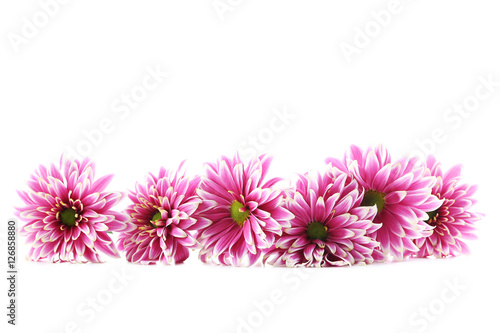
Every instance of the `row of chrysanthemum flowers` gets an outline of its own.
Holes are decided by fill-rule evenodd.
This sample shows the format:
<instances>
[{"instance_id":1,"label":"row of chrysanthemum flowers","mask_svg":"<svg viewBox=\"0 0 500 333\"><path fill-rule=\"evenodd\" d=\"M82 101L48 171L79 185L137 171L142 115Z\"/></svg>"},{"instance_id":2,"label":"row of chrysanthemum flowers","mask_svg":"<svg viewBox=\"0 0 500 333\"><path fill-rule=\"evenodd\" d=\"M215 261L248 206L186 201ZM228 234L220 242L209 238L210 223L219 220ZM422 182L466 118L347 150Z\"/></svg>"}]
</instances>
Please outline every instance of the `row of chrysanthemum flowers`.
<instances>
[{"instance_id":1,"label":"row of chrysanthemum flowers","mask_svg":"<svg viewBox=\"0 0 500 333\"><path fill-rule=\"evenodd\" d=\"M130 204L123 213L112 209L123 194L104 191L113 176L94 178L94 163L88 159L81 161L61 157L60 166L40 167L28 182L29 191L18 191L26 206L16 208L17 216L25 222L20 232L31 246L27 259L35 261L101 262L100 252L116 258L121 250L130 262L145 264L177 264L186 261L192 249L199 248L199 258L204 262L227 265L246 266L261 262L281 266L338 266L382 262L388 259L401 260L406 257L447 257L469 252L465 240L474 238L474 225L483 215L470 211L476 186L469 186L461 181L461 165L443 171L440 163L431 155L422 164L415 158L404 157L393 161L388 151L382 146L365 150L353 145L342 159L328 158L324 172L300 174L294 187L284 189L277 186L283 179L266 177L272 159L266 154L243 162L239 156L219 158L215 163L206 163L204 176L186 177L182 163L176 170L161 169L158 174L150 174L129 193ZM116 247L110 235L110 231L119 233Z\"/></svg>"}]
</instances>

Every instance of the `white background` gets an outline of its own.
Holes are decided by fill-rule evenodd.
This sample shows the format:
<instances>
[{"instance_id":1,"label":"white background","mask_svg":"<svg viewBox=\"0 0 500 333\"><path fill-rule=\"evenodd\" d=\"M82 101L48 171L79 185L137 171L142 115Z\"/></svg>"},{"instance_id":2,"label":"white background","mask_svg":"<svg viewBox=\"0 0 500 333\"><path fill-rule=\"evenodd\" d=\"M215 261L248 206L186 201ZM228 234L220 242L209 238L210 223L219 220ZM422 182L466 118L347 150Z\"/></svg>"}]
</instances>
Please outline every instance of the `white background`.
<instances>
[{"instance_id":1,"label":"white background","mask_svg":"<svg viewBox=\"0 0 500 333\"><path fill-rule=\"evenodd\" d=\"M498 330L499 275L497 267L499 226L496 211L498 203L498 161L500 86L496 86L466 117L446 111L474 98L482 77L500 82L499 5L492 1L402 1L387 25L381 28L370 13L388 9L390 1L220 1L231 8L221 16L211 0L197 1L72 1L61 5L45 23L38 1L2 1L0 8L0 57L1 167L0 216L5 223L13 214L13 206L22 204L14 190L25 189L27 180L38 164L50 164L71 147L85 146L85 131L95 134L90 155L97 163L97 175L116 174L109 190L128 190L149 171L157 172L160 166L174 167L187 158L192 173L200 172L204 161L213 161L221 154L230 155L260 135L259 152L275 155L271 173L289 178L312 169L321 170L326 156L341 156L351 143L366 146L384 143L395 156L415 152L422 141L447 167L462 162L466 181L479 184L477 211L488 214L479 225L479 240L471 243L472 256L441 260L416 260L354 268L294 270L270 268L239 268L207 266L198 261L196 252L180 267L145 267L127 263L125 259L86 265L28 263L24 259L27 248L20 239L18 327L6 325L7 280L1 282L2 333L7 326L9 332L108 332L112 331L231 332L332 332L336 331L373 332L492 332ZM137 89L148 74L146 68L159 68L170 75L128 113L115 111L122 95ZM277 130L269 131L277 110L285 109L295 116ZM95 131L104 118L113 123L101 139ZM346 58L340 45L358 45L357 53ZM372 37L361 45L359 31L369 27ZM5 269L5 227L1 228L2 265ZM99 312L88 306L89 298L100 298ZM34 17L40 27L23 37ZM127 274L127 282L119 283L114 274ZM274 294L281 295L278 304L268 305ZM429 141L434 132L440 133L438 143ZM426 320L418 311L431 307ZM447 285L457 283L462 288L454 292ZM14 38L26 38L15 47Z\"/></svg>"}]
</instances>

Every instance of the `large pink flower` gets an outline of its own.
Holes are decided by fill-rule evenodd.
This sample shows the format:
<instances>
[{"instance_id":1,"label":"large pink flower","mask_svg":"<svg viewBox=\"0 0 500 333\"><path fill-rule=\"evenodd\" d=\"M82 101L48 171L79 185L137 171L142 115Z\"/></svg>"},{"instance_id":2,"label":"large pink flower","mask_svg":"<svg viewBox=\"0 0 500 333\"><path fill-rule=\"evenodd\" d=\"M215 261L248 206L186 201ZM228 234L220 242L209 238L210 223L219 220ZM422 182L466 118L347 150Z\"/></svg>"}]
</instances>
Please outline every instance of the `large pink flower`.
<instances>
[{"instance_id":1,"label":"large pink flower","mask_svg":"<svg viewBox=\"0 0 500 333\"><path fill-rule=\"evenodd\" d=\"M437 197L431 194L431 190L437 179L433 176L424 174L425 166L417 166L417 158L402 158L393 163L387 150L380 146L375 149L370 148L364 152L358 147L353 145L343 160L328 158L326 162L339 169L353 175L365 192L361 205L377 207L378 212L374 219L374 223L381 223L382 227L373 233L373 237L380 242L380 247L384 253L393 255L397 260L401 260L405 255L419 250L412 240L431 235L431 228L424 220L429 218L426 212L435 211L442 203Z\"/></svg>"},{"instance_id":2,"label":"large pink flower","mask_svg":"<svg viewBox=\"0 0 500 333\"><path fill-rule=\"evenodd\" d=\"M196 240L196 230L206 226L211 222L203 217L194 217L201 201L196 193L200 180L199 176L190 180L182 169L183 162L177 171L173 171L161 168L158 177L150 173L146 178L145 184L136 183L136 191L129 194L132 204L126 209L126 213L130 215L132 229L119 235L118 246L119 250L125 251L127 260L135 263L148 264L153 264L159 261L165 264L178 264L183 262L189 257L189 248L195 248L198 244Z\"/></svg>"},{"instance_id":3,"label":"large pink flower","mask_svg":"<svg viewBox=\"0 0 500 333\"><path fill-rule=\"evenodd\" d=\"M26 223L20 231L21 235L27 236L27 241L32 247L29 252L28 259L35 261L47 259L53 262L63 261L74 262L101 262L98 250L118 259L119 255L107 231L123 231L126 227L127 216L111 209L122 197L121 193L103 192L112 178L112 174L98 179L94 179L94 163L87 158L82 161L61 158L59 168L52 164L49 169L41 165L28 182L30 191L17 191L27 206L16 208L16 215Z\"/></svg>"},{"instance_id":4,"label":"large pink flower","mask_svg":"<svg viewBox=\"0 0 500 333\"><path fill-rule=\"evenodd\" d=\"M275 178L265 181L265 177L268 171L271 158L263 155L258 158L253 158L245 165L237 154L234 158L222 157L215 163L206 163L206 177L202 182L198 193L203 200L202 215L211 220L212 224L203 230L199 237L202 245L199 258L204 262L210 261L226 265L253 265L259 258L263 250L268 248L274 243L276 235L281 235L283 227L290 227L289 221L293 216L288 210L282 207L282 192L273 186L281 179Z\"/></svg>"},{"instance_id":5,"label":"large pink flower","mask_svg":"<svg viewBox=\"0 0 500 333\"><path fill-rule=\"evenodd\" d=\"M434 228L431 232L431 236L424 237L414 240L415 244L421 249L414 255L420 257L426 257L432 255L438 257L455 256L462 253L469 254L468 246L463 242L464 238L468 240L477 238L474 233L475 229L474 223L478 221L482 218L482 214L471 212L470 208L476 201L472 196L477 191L477 186L472 186L462 183L461 178L462 165L457 165L453 167L444 174L441 164L437 162L434 156L429 156L426 162L426 173L438 178L432 189L432 193L444 201L442 206L435 210L428 212L429 218L426 222Z\"/></svg>"},{"instance_id":6,"label":"large pink flower","mask_svg":"<svg viewBox=\"0 0 500 333\"><path fill-rule=\"evenodd\" d=\"M287 193L286 206L295 217L291 221L291 228L284 228L284 233L277 241L274 247L264 255L264 260L274 265L293 267L299 266L312 267L351 265L360 263L367 264L372 263L374 259L378 261L385 260L382 252L376 249L380 244L367 235L376 231L382 225L371 222L378 211L375 206L366 207L360 206L363 199L363 189L359 190L357 182L350 176L337 170L330 169L325 175L319 174L315 176L307 174L304 176L300 175L296 185L296 191Z\"/></svg>"}]
</instances>

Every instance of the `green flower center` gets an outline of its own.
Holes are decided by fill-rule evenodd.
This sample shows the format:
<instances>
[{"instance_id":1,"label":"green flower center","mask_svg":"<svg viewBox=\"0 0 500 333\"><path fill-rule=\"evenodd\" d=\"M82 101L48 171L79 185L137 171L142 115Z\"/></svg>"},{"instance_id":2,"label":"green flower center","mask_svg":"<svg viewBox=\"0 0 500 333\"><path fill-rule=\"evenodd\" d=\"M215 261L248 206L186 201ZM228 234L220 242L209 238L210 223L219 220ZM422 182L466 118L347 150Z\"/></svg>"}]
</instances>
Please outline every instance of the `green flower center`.
<instances>
[{"instance_id":1,"label":"green flower center","mask_svg":"<svg viewBox=\"0 0 500 333\"><path fill-rule=\"evenodd\" d=\"M380 212L384 208L385 204L385 194L374 190L369 190L365 192L364 197L361 203L361 206L371 206L376 205L377 207L377 211Z\"/></svg>"},{"instance_id":2,"label":"green flower center","mask_svg":"<svg viewBox=\"0 0 500 333\"><path fill-rule=\"evenodd\" d=\"M323 223L317 222L312 222L308 224L307 231L308 236L313 240L317 239L322 240L322 241L326 239L328 234L328 229Z\"/></svg>"},{"instance_id":3,"label":"green flower center","mask_svg":"<svg viewBox=\"0 0 500 333\"><path fill-rule=\"evenodd\" d=\"M65 225L70 226L74 226L76 223L77 216L76 211L70 208L65 208L60 214L60 221Z\"/></svg>"},{"instance_id":4,"label":"green flower center","mask_svg":"<svg viewBox=\"0 0 500 333\"><path fill-rule=\"evenodd\" d=\"M230 210L231 218L240 226L244 225L243 224L247 219L250 214L250 211L244 207L241 203L237 201L233 201L231 205Z\"/></svg>"},{"instance_id":5,"label":"green flower center","mask_svg":"<svg viewBox=\"0 0 500 333\"><path fill-rule=\"evenodd\" d=\"M162 212L158 211L153 215L152 220L152 221L157 222L155 221L161 220L161 213Z\"/></svg>"},{"instance_id":6,"label":"green flower center","mask_svg":"<svg viewBox=\"0 0 500 333\"><path fill-rule=\"evenodd\" d=\"M161 213L159 210L153 215L150 222L151 226L152 226L156 228L158 226L157 223L157 222L162 220Z\"/></svg>"},{"instance_id":7,"label":"green flower center","mask_svg":"<svg viewBox=\"0 0 500 333\"><path fill-rule=\"evenodd\" d=\"M432 226L439 224L438 218L439 216L438 210L434 210L436 211L427 212L429 219L423 221Z\"/></svg>"}]
</instances>

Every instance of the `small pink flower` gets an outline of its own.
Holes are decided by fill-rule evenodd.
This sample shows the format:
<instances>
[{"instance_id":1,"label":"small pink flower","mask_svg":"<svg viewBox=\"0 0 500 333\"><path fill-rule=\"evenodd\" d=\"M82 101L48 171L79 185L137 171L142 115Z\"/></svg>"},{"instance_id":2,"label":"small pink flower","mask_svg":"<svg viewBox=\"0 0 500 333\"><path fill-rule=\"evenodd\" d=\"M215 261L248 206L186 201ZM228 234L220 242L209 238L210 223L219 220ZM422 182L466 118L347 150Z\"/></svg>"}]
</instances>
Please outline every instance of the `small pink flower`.
<instances>
[{"instance_id":1,"label":"small pink flower","mask_svg":"<svg viewBox=\"0 0 500 333\"><path fill-rule=\"evenodd\" d=\"M291 191L287 195L286 206L295 217L291 221L291 227L284 229L283 235L279 237L274 247L264 255L264 261L279 266L295 267L300 266L311 267L338 266L358 264L369 264L375 260L380 261L385 260L382 252L376 249L380 244L367 235L374 232L382 226L371 222L378 211L375 206L365 207L360 206L363 199L363 190L359 188L357 182L350 176L337 170L330 169L326 175L299 175L295 192Z\"/></svg>"},{"instance_id":2,"label":"small pink flower","mask_svg":"<svg viewBox=\"0 0 500 333\"><path fill-rule=\"evenodd\" d=\"M212 221L212 224L204 229L199 237L202 247L199 258L204 262L211 261L217 264L230 265L252 265L260 258L262 251L274 244L276 235L281 235L283 227L290 227L289 221L293 216L288 210L282 207L282 192L273 185L282 179L274 178L264 181L272 158L263 155L258 158L253 158L245 165L237 154L234 158L222 157L215 163L206 163L206 175L202 182L198 192L203 201L202 215Z\"/></svg>"},{"instance_id":3,"label":"small pink flower","mask_svg":"<svg viewBox=\"0 0 500 333\"><path fill-rule=\"evenodd\" d=\"M437 177L437 182L432 188L432 193L443 201L443 204L435 210L428 212L429 217L425 222L433 228L431 235L414 240L415 244L420 250L413 255L420 257L434 256L437 257L456 256L462 253L469 254L468 246L463 241L477 238L474 233L475 229L474 223L480 220L483 215L478 213L471 212L470 208L476 201L472 196L477 191L477 186L472 186L462 183L461 175L462 167L460 164L453 167L445 173L443 173L441 164L437 162L434 156L428 156L426 163L426 174Z\"/></svg>"},{"instance_id":4,"label":"small pink flower","mask_svg":"<svg viewBox=\"0 0 500 333\"><path fill-rule=\"evenodd\" d=\"M393 163L388 152L384 147L370 148L364 152L354 144L343 160L328 158L326 162L337 168L354 176L365 192L361 206L376 206L378 211L373 223L379 223L383 226L371 235L380 243L380 247L385 254L391 254L398 260L412 252L418 252L418 248L412 240L425 237L431 234L431 227L423 221L429 219L426 212L435 211L443 202L430 192L436 181L434 176L424 174L425 168L421 166L416 166L416 158L402 158Z\"/></svg>"},{"instance_id":5,"label":"small pink flower","mask_svg":"<svg viewBox=\"0 0 500 333\"><path fill-rule=\"evenodd\" d=\"M20 234L27 237L27 242L32 246L29 252L28 260L36 261L47 259L53 262L86 262L102 262L97 251L101 251L110 256L118 259L119 255L112 240L106 232L113 231L123 231L126 227L127 215L112 210L113 206L121 199L122 193L104 192L106 187L112 179L112 174L98 179L94 179L95 164L86 158L82 161L61 158L59 168L52 164L49 169L41 165L28 182L29 191L17 191L27 206L16 208L16 215L27 224L20 230Z\"/></svg>"},{"instance_id":6,"label":"small pink flower","mask_svg":"<svg viewBox=\"0 0 500 333\"><path fill-rule=\"evenodd\" d=\"M129 194L132 203L125 211L131 218L131 229L119 235L118 246L119 250L125 251L127 260L131 262L145 264L153 264L159 261L165 264L178 264L183 262L189 257L189 248L195 248L198 244L196 240L196 230L206 226L211 222L203 217L194 217L201 201L196 192L200 180L199 175L190 181L182 169L184 161L175 172L161 167L158 177L150 173L146 178L145 184L136 183L136 191Z\"/></svg>"}]
</instances>

